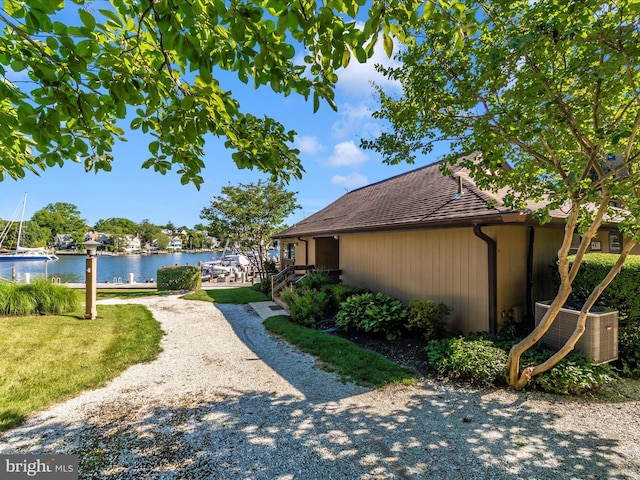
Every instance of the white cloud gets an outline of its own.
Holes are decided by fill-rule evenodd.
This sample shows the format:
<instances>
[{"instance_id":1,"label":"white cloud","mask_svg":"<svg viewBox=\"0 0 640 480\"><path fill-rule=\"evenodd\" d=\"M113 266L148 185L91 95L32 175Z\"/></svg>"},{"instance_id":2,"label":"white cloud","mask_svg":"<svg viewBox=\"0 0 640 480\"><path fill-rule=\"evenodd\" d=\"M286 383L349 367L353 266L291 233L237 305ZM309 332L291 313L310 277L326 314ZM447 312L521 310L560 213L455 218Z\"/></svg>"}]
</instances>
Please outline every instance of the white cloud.
<instances>
[{"instance_id":1,"label":"white cloud","mask_svg":"<svg viewBox=\"0 0 640 480\"><path fill-rule=\"evenodd\" d=\"M335 145L332 155L326 161L327 166L335 167L356 166L365 162L368 157L361 149L357 147L353 141L347 141Z\"/></svg>"},{"instance_id":2,"label":"white cloud","mask_svg":"<svg viewBox=\"0 0 640 480\"><path fill-rule=\"evenodd\" d=\"M346 176L340 175L336 175L332 177L331 182L332 185L344 188L347 190L351 190L366 185L368 181L367 177L362 175L358 173L353 173Z\"/></svg>"},{"instance_id":3,"label":"white cloud","mask_svg":"<svg viewBox=\"0 0 640 480\"><path fill-rule=\"evenodd\" d=\"M339 77L338 88L341 92L352 97L357 97L370 96L373 92L372 82L386 90L391 89L400 91L401 87L400 83L394 80L389 80L376 70L376 64L386 67L396 67L402 64L393 58L387 57L382 44L382 40L380 38L376 45L373 56L363 64L359 62L353 55L347 69L342 69L337 72ZM394 52L398 51L398 43L394 40Z\"/></svg>"},{"instance_id":4,"label":"white cloud","mask_svg":"<svg viewBox=\"0 0 640 480\"><path fill-rule=\"evenodd\" d=\"M370 107L364 104L356 105L345 103L338 109L339 120L334 123L331 128L332 136L337 139L342 139L352 137L355 133L360 131L363 124L371 123L372 120Z\"/></svg>"},{"instance_id":5,"label":"white cloud","mask_svg":"<svg viewBox=\"0 0 640 480\"><path fill-rule=\"evenodd\" d=\"M301 154L306 155L314 155L325 149L325 146L314 136L304 136L300 135L296 137L294 144L295 148L300 150Z\"/></svg>"}]
</instances>

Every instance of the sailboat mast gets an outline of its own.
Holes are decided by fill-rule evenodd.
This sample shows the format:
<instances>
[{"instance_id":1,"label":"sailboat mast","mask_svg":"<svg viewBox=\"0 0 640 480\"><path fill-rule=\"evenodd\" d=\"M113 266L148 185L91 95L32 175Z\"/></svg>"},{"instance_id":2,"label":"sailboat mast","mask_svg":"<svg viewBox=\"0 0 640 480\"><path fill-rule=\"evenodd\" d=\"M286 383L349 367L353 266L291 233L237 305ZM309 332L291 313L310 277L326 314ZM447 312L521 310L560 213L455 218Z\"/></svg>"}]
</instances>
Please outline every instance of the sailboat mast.
<instances>
[{"instance_id":1,"label":"sailboat mast","mask_svg":"<svg viewBox=\"0 0 640 480\"><path fill-rule=\"evenodd\" d=\"M26 207L27 194L26 192L24 198L23 203L22 214L18 232L18 235L16 245L16 252L18 251L20 244L21 237L25 211Z\"/></svg>"}]
</instances>

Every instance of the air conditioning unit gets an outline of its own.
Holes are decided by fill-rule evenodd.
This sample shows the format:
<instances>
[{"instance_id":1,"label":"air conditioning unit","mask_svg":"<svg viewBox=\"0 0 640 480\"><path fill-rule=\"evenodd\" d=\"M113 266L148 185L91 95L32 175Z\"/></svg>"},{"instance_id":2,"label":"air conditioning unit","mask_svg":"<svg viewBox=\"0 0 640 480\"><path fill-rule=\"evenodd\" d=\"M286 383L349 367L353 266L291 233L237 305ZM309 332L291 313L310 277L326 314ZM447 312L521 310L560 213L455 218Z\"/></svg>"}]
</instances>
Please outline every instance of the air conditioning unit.
<instances>
[{"instance_id":1,"label":"air conditioning unit","mask_svg":"<svg viewBox=\"0 0 640 480\"><path fill-rule=\"evenodd\" d=\"M597 311L588 313L584 332L574 348L597 363L611 362L618 358L618 312L615 310L598 307ZM580 311L562 307L556 318L541 340L543 345L556 350L562 347L575 329ZM537 326L549 308L550 302L535 302L535 325Z\"/></svg>"}]
</instances>

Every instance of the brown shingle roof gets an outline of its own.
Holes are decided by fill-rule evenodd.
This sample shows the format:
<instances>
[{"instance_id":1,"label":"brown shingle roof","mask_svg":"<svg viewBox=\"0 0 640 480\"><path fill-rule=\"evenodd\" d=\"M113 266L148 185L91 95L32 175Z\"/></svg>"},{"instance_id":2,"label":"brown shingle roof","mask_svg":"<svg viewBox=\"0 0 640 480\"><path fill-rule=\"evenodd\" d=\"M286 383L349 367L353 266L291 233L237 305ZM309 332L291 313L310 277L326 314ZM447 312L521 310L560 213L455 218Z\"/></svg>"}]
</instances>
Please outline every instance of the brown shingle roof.
<instances>
[{"instance_id":1,"label":"brown shingle roof","mask_svg":"<svg viewBox=\"0 0 640 480\"><path fill-rule=\"evenodd\" d=\"M501 205L498 196L480 190L463 171L454 166L452 176L445 176L441 173L439 162L351 191L323 209L277 235L279 237L310 235L332 235L341 233L412 228L424 228L448 225L472 225L476 223L502 223L502 215L506 213L517 213ZM459 177L462 177L462 195L457 195L459 186Z\"/></svg>"}]
</instances>

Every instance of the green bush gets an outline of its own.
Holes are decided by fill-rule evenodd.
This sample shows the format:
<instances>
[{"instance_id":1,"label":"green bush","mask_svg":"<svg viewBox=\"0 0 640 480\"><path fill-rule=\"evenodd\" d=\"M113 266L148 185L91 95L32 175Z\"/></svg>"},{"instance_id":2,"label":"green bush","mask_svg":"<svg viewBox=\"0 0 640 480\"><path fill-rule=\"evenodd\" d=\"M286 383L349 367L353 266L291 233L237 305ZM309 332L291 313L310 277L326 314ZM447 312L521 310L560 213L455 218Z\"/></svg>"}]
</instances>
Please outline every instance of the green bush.
<instances>
[{"instance_id":1,"label":"green bush","mask_svg":"<svg viewBox=\"0 0 640 480\"><path fill-rule=\"evenodd\" d=\"M451 313L451 309L444 303L439 303L429 300L417 299L411 301L408 306L407 329L409 330L421 332L427 340L439 338L442 334L447 316Z\"/></svg>"},{"instance_id":2,"label":"green bush","mask_svg":"<svg viewBox=\"0 0 640 480\"><path fill-rule=\"evenodd\" d=\"M597 303L614 309L619 312L619 359L617 363L620 367L624 375L640 376L640 256L631 255L627 259L620 272L600 296ZM594 288L606 275L618 258L618 254L588 253L585 257L573 284L572 299L579 303L584 302ZM555 275L556 284L560 284L557 275Z\"/></svg>"},{"instance_id":3,"label":"green bush","mask_svg":"<svg viewBox=\"0 0 640 480\"><path fill-rule=\"evenodd\" d=\"M629 255L620 272L603 292L598 300L598 304L618 310L621 319L640 319L640 256ZM605 277L620 255L614 254L590 253L585 256L572 287L573 287L571 298L579 302L584 302L594 288ZM558 285L560 280L555 280ZM571 262L573 257L569 257Z\"/></svg>"},{"instance_id":4,"label":"green bush","mask_svg":"<svg viewBox=\"0 0 640 480\"><path fill-rule=\"evenodd\" d=\"M39 314L60 314L75 311L80 305L80 298L76 292L66 287L52 284L44 280L39 280L29 284L0 284L0 315L20 316Z\"/></svg>"},{"instance_id":5,"label":"green bush","mask_svg":"<svg viewBox=\"0 0 640 480\"><path fill-rule=\"evenodd\" d=\"M619 343L618 353L620 366L624 375L636 377L640 377L640 319L627 319L622 326L620 326L618 339Z\"/></svg>"},{"instance_id":6,"label":"green bush","mask_svg":"<svg viewBox=\"0 0 640 480\"><path fill-rule=\"evenodd\" d=\"M437 374L455 379L466 381L473 384L492 385L504 383L506 379L506 365L509 349L518 339L509 338L509 333L495 336L485 333L477 333L464 338L456 338L430 341L426 349L428 364ZM595 390L616 377L615 370L608 364L595 364L579 352L574 351L551 369L533 378L529 388L537 388L550 393L576 395ZM520 362L523 367L540 364L555 353L536 344L523 355Z\"/></svg>"},{"instance_id":7,"label":"green bush","mask_svg":"<svg viewBox=\"0 0 640 480\"><path fill-rule=\"evenodd\" d=\"M341 303L336 318L336 324L346 330L351 328L368 333L383 333L389 341L400 336L407 317L407 310L401 302L379 292L375 294L368 292L362 294L350 296L347 300Z\"/></svg>"},{"instance_id":8,"label":"green bush","mask_svg":"<svg viewBox=\"0 0 640 480\"><path fill-rule=\"evenodd\" d=\"M615 372L612 367L606 364L602 364L598 365L594 364L588 359L580 355L572 355L561 362L548 371L534 377L533 382L543 390L550 393L578 395L586 392L595 390L616 377Z\"/></svg>"},{"instance_id":9,"label":"green bush","mask_svg":"<svg viewBox=\"0 0 640 480\"><path fill-rule=\"evenodd\" d=\"M478 339L469 339L460 337L440 340L431 340L426 347L428 365L441 375L445 375L453 379L467 381L474 384L488 385L505 384L507 356L505 351L495 346L490 340Z\"/></svg>"},{"instance_id":10,"label":"green bush","mask_svg":"<svg viewBox=\"0 0 640 480\"><path fill-rule=\"evenodd\" d=\"M329 297L328 315L332 317L336 315L339 310L339 305L353 295L357 295L368 292L368 290L363 288L351 286L339 283L334 283L332 284L323 285L322 290L326 292Z\"/></svg>"},{"instance_id":11,"label":"green bush","mask_svg":"<svg viewBox=\"0 0 640 480\"><path fill-rule=\"evenodd\" d=\"M195 266L173 266L160 268L157 272L157 289L160 291L182 291L180 290L194 291L199 290L201 286L201 272L199 267Z\"/></svg>"},{"instance_id":12,"label":"green bush","mask_svg":"<svg viewBox=\"0 0 640 480\"><path fill-rule=\"evenodd\" d=\"M329 284L333 282L333 280L326 271L320 270L315 270L309 272L296 282L296 288L304 288L317 290L321 290L323 286Z\"/></svg>"},{"instance_id":13,"label":"green bush","mask_svg":"<svg viewBox=\"0 0 640 480\"><path fill-rule=\"evenodd\" d=\"M324 292L319 290L308 288L296 288L290 291L286 292L282 296L283 301L287 304L292 321L299 324L310 327L314 327L317 322L325 318L329 301L328 295Z\"/></svg>"}]
</instances>

